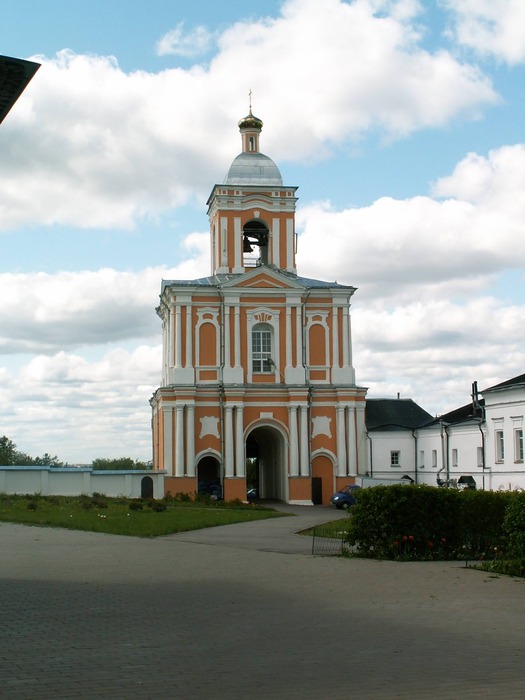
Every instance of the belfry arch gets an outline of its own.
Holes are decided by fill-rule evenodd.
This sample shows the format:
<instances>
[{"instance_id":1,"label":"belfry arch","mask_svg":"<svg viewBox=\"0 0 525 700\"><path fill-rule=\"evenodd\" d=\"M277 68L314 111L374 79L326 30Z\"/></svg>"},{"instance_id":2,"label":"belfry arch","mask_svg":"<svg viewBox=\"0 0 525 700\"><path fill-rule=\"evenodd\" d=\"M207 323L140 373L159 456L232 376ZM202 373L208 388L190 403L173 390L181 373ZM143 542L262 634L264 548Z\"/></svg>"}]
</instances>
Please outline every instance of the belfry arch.
<instances>
[{"instance_id":1,"label":"belfry arch","mask_svg":"<svg viewBox=\"0 0 525 700\"><path fill-rule=\"evenodd\" d=\"M260 425L251 430L246 439L246 464L247 488L256 488L260 499L287 501L287 462L284 436L277 428L271 425Z\"/></svg>"}]
</instances>

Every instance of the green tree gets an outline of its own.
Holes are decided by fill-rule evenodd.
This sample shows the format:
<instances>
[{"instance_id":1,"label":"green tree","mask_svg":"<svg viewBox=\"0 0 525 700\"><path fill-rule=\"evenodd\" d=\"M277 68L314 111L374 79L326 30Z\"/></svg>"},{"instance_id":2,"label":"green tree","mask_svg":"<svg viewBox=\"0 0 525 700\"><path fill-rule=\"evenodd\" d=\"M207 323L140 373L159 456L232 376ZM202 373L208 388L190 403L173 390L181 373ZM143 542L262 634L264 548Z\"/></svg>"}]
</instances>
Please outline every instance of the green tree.
<instances>
[{"instance_id":1,"label":"green tree","mask_svg":"<svg viewBox=\"0 0 525 700\"><path fill-rule=\"evenodd\" d=\"M145 470L149 468L145 463L128 457L111 459L107 458L100 458L93 460L91 467L95 470Z\"/></svg>"},{"instance_id":2,"label":"green tree","mask_svg":"<svg viewBox=\"0 0 525 700\"><path fill-rule=\"evenodd\" d=\"M42 457L33 458L25 453L18 451L13 441L4 435L0 439L0 466L46 466L59 467L64 465L56 456L52 457L46 452Z\"/></svg>"}]
</instances>

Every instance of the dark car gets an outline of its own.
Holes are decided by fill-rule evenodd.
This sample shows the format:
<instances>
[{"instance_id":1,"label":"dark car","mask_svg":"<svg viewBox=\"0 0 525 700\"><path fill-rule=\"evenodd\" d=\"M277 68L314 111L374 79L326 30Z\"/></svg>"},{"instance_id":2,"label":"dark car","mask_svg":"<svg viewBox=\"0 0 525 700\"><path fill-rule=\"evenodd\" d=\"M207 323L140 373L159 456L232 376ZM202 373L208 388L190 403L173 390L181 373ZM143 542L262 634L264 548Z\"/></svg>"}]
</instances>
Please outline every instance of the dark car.
<instances>
[{"instance_id":1,"label":"dark car","mask_svg":"<svg viewBox=\"0 0 525 700\"><path fill-rule=\"evenodd\" d=\"M258 489L256 488L249 488L247 492L247 499L249 502L253 502L259 498Z\"/></svg>"},{"instance_id":2,"label":"dark car","mask_svg":"<svg viewBox=\"0 0 525 700\"><path fill-rule=\"evenodd\" d=\"M356 491L360 488L358 485L350 484L345 487L331 496L330 502L338 509L348 509L357 502L355 497Z\"/></svg>"}]
</instances>

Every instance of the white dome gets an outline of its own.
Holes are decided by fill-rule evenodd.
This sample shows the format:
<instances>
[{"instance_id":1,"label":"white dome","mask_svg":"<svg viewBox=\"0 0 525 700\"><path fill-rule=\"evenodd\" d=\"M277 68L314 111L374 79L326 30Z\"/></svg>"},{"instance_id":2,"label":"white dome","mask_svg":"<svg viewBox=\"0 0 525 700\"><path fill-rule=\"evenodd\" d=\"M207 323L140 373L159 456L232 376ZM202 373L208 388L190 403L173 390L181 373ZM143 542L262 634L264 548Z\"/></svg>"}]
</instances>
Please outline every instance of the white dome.
<instances>
[{"instance_id":1,"label":"white dome","mask_svg":"<svg viewBox=\"0 0 525 700\"><path fill-rule=\"evenodd\" d=\"M228 172L223 184L256 185L262 185L283 186L282 178L279 170L275 163L267 156L259 152L243 152L235 158Z\"/></svg>"}]
</instances>

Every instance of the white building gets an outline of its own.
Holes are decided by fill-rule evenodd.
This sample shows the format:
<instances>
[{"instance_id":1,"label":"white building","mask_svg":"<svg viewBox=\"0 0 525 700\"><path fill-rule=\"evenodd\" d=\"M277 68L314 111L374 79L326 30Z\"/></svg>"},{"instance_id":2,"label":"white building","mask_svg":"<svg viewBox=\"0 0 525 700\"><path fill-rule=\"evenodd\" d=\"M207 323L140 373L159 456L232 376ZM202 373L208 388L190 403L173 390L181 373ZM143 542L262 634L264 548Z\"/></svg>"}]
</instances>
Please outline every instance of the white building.
<instances>
[{"instance_id":1,"label":"white building","mask_svg":"<svg viewBox=\"0 0 525 700\"><path fill-rule=\"evenodd\" d=\"M525 373L479 392L474 382L471 402L444 415L424 421L425 411L413 403L409 416L406 400L381 400L388 403L389 420L383 424L378 423L373 400L367 399L366 427L370 443L369 462L369 476L381 479L397 479L406 475L418 483L469 487L487 490L511 490L525 487L525 472L523 460L523 416L525 412Z\"/></svg>"}]
</instances>

